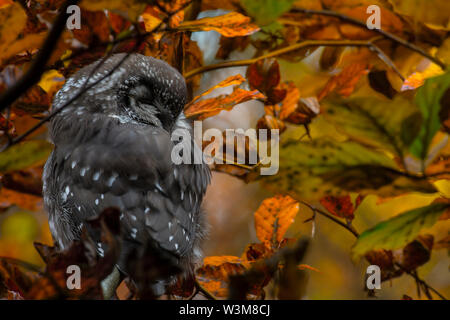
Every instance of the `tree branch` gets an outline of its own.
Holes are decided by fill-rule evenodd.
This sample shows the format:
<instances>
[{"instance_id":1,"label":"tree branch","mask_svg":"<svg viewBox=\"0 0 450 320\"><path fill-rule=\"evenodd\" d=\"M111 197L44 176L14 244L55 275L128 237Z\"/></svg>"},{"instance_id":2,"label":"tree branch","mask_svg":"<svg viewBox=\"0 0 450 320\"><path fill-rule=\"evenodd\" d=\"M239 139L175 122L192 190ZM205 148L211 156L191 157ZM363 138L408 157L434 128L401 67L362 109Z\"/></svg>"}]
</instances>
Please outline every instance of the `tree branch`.
<instances>
[{"instance_id":1,"label":"tree branch","mask_svg":"<svg viewBox=\"0 0 450 320\"><path fill-rule=\"evenodd\" d=\"M380 29L373 29L370 30L383 36L388 39L400 44L405 47L420 54L433 62L445 70L447 66L443 62L427 53L427 52L413 44L391 33ZM309 14L313 14L327 16L337 18L342 21L347 22L360 27L367 29L366 23L341 13L336 12L328 10L315 10L299 8L293 8L290 12L295 12Z\"/></svg>"},{"instance_id":2,"label":"tree branch","mask_svg":"<svg viewBox=\"0 0 450 320\"><path fill-rule=\"evenodd\" d=\"M0 95L0 111L4 110L33 85L39 81L45 69L45 67L65 27L68 16L67 9L70 5L78 4L79 0L67 0L60 9L61 10L41 48L35 59L26 73L11 87Z\"/></svg>"},{"instance_id":3,"label":"tree branch","mask_svg":"<svg viewBox=\"0 0 450 320\"><path fill-rule=\"evenodd\" d=\"M188 79L198 74L218 69L231 67L246 66L250 65L260 60L278 56L307 47L316 46L352 46L367 47L376 53L379 58L396 72L403 81L404 78L390 58L385 55L373 42L380 39L378 37L368 40L308 40L297 43L268 53L251 59L228 61L216 64L203 66L185 73L184 78Z\"/></svg>"}]
</instances>

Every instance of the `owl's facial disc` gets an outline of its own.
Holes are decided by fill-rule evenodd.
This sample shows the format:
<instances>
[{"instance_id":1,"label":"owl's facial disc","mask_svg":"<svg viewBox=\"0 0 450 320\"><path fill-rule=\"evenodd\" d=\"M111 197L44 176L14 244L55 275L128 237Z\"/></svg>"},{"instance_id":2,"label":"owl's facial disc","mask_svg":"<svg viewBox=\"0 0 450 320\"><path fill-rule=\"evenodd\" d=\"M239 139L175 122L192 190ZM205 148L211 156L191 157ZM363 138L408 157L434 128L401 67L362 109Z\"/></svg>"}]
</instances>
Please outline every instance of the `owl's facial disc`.
<instances>
[{"instance_id":1,"label":"owl's facial disc","mask_svg":"<svg viewBox=\"0 0 450 320\"><path fill-rule=\"evenodd\" d=\"M155 94L149 84L143 83L138 83L129 90L125 104L127 113L135 120L139 122L156 126L169 130L173 123L175 118L169 107L165 106Z\"/></svg>"}]
</instances>

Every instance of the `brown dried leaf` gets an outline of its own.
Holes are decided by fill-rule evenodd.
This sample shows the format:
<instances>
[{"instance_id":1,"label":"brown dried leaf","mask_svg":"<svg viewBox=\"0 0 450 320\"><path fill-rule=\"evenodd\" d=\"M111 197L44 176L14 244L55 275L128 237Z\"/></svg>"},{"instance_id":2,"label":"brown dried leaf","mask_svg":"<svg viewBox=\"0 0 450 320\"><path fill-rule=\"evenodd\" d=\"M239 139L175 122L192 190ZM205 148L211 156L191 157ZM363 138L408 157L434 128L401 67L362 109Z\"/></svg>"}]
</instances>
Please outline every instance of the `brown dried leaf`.
<instances>
[{"instance_id":1,"label":"brown dried leaf","mask_svg":"<svg viewBox=\"0 0 450 320\"><path fill-rule=\"evenodd\" d=\"M45 90L39 86L35 85L19 98L13 105L14 108L20 109L26 112L31 114L38 113L45 111L49 109L51 103L50 98Z\"/></svg>"},{"instance_id":2,"label":"brown dried leaf","mask_svg":"<svg viewBox=\"0 0 450 320\"><path fill-rule=\"evenodd\" d=\"M404 248L394 251L393 253L395 261L401 265L404 270L410 271L414 270L429 261L431 255L431 251L433 247L434 237L431 235L427 234L418 236L415 240L407 244Z\"/></svg>"},{"instance_id":3,"label":"brown dried leaf","mask_svg":"<svg viewBox=\"0 0 450 320\"><path fill-rule=\"evenodd\" d=\"M3 187L20 192L32 194L38 196L42 196L42 167L36 167L32 168L28 168L23 170L17 171L13 171L6 173L2 176L0 178Z\"/></svg>"},{"instance_id":4,"label":"brown dried leaf","mask_svg":"<svg viewBox=\"0 0 450 320\"><path fill-rule=\"evenodd\" d=\"M277 104L285 98L286 94L286 89L280 86L279 87L281 77L280 72L279 65L276 59L264 59L256 62L250 65L247 70L246 76L251 89L256 89L263 93L267 96L269 104Z\"/></svg>"}]
</instances>

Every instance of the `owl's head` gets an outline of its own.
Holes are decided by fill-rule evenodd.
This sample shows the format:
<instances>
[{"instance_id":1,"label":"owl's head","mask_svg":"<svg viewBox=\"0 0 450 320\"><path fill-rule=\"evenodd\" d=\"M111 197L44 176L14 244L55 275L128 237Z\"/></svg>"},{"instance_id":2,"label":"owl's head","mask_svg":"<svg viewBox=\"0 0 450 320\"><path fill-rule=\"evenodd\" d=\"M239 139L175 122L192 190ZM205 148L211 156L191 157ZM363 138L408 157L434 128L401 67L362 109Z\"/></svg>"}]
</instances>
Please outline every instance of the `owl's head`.
<instances>
[{"instance_id":1,"label":"owl's head","mask_svg":"<svg viewBox=\"0 0 450 320\"><path fill-rule=\"evenodd\" d=\"M167 129L171 128L178 116L182 111L187 99L187 90L183 76L175 69L163 61L139 54L133 54L127 55L123 53L113 55L104 61L99 60L81 69L70 78L56 96L53 105L55 109L62 106L85 86L92 84L114 70L111 74L94 86L88 89L78 98L61 112L61 116L68 115L71 111L80 114L85 112L92 113L102 113L117 118L122 122L135 122L163 127ZM90 83L85 85L88 78Z\"/></svg>"}]
</instances>

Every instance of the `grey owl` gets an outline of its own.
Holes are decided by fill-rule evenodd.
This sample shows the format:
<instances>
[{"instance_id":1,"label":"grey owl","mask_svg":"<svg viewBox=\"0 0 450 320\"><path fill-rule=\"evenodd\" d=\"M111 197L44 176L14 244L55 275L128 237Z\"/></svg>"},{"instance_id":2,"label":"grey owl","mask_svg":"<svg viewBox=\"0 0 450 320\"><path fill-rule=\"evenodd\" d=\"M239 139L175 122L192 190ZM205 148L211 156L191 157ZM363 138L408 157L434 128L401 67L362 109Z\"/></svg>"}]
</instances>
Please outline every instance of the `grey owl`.
<instances>
[{"instance_id":1,"label":"grey owl","mask_svg":"<svg viewBox=\"0 0 450 320\"><path fill-rule=\"evenodd\" d=\"M201 208L201 203L210 179L210 172L207 164L183 164L175 165L171 159L172 148L177 142L171 140L171 133L178 128L192 131L192 126L183 113L187 92L185 81L179 72L162 61L138 54L115 54L102 62L98 61L81 69L70 78L56 95L52 107L54 111L64 106L49 122L50 138L55 147L44 168L43 181L44 204L49 216L49 224L56 246L62 250L78 239L85 221L99 215L106 208L115 207L120 209L120 218L122 250L117 267L123 274L133 277L127 269L127 257L134 249L149 245L174 257L182 270L191 273L193 265L201 255L199 245L206 229ZM88 78L90 84L105 76L122 61L122 63L113 73L71 101L84 87ZM99 239L97 252L101 257L106 250ZM191 153L201 152L194 143ZM160 288L156 294L163 294Z\"/></svg>"}]
</instances>

